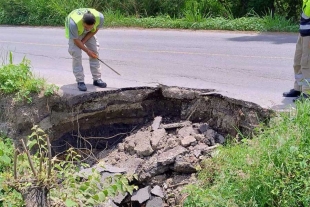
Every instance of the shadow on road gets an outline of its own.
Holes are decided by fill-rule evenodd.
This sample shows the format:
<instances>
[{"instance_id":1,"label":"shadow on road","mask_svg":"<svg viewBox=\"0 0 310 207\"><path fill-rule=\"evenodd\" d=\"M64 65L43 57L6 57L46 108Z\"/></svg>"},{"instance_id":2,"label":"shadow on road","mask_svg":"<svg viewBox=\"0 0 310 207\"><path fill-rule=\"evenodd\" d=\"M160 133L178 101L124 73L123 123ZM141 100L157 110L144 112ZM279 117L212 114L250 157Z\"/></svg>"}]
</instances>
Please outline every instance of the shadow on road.
<instances>
[{"instance_id":1,"label":"shadow on road","mask_svg":"<svg viewBox=\"0 0 310 207\"><path fill-rule=\"evenodd\" d=\"M295 103L294 105L293 100L295 98L290 98L286 97L282 100L282 104L272 106L271 109L277 111L287 111L291 110L291 108L295 107Z\"/></svg>"},{"instance_id":2,"label":"shadow on road","mask_svg":"<svg viewBox=\"0 0 310 207\"><path fill-rule=\"evenodd\" d=\"M245 42L251 42L249 41L258 42L269 42L273 44L280 44L295 43L297 42L298 34L294 33L290 34L281 34L277 33L271 34L266 34L262 33L257 35L253 35L238 37L232 38L228 38L226 39L230 41Z\"/></svg>"}]
</instances>

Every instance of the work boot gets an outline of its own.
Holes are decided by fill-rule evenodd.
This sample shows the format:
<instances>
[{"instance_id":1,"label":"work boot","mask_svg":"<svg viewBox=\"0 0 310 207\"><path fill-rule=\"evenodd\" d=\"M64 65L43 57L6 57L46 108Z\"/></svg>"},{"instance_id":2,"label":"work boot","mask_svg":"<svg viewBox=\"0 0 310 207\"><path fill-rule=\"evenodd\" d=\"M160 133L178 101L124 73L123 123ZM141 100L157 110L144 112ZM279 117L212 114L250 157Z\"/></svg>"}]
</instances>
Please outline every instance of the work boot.
<instances>
[{"instance_id":1,"label":"work boot","mask_svg":"<svg viewBox=\"0 0 310 207\"><path fill-rule=\"evenodd\" d=\"M107 87L107 84L100 79L96 80L94 80L93 83L94 86L99 86L97 87L103 88Z\"/></svg>"},{"instance_id":2,"label":"work boot","mask_svg":"<svg viewBox=\"0 0 310 207\"><path fill-rule=\"evenodd\" d=\"M283 95L285 97L299 97L301 93L302 92L292 89L288 92L284 92Z\"/></svg>"},{"instance_id":3,"label":"work boot","mask_svg":"<svg viewBox=\"0 0 310 207\"><path fill-rule=\"evenodd\" d=\"M303 92L300 96L294 99L293 100L294 103L298 102L296 101L301 101L301 102L308 99L309 100L310 99L310 95L304 93Z\"/></svg>"},{"instance_id":4,"label":"work boot","mask_svg":"<svg viewBox=\"0 0 310 207\"><path fill-rule=\"evenodd\" d=\"M87 88L84 82L78 82L77 85L78 85L78 89L81 91L87 91Z\"/></svg>"}]
</instances>

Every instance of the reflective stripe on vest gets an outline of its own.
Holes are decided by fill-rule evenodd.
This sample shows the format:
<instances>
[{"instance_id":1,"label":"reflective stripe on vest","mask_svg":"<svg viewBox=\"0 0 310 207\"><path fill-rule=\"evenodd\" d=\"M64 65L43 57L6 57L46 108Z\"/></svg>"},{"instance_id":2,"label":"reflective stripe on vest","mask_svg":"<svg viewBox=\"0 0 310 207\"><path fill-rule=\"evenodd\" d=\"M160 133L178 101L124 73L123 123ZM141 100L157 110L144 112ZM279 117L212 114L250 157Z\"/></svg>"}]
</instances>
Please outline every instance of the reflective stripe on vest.
<instances>
[{"instance_id":1,"label":"reflective stripe on vest","mask_svg":"<svg viewBox=\"0 0 310 207\"><path fill-rule=\"evenodd\" d=\"M310 5L310 1L308 0L303 0L302 11L301 17L300 20L300 24L299 31L302 37L303 36L310 36Z\"/></svg>"},{"instance_id":2,"label":"reflective stripe on vest","mask_svg":"<svg viewBox=\"0 0 310 207\"><path fill-rule=\"evenodd\" d=\"M78 34L79 36L83 34L84 30L83 21L83 15L89 11L95 16L96 21L94 26L91 32L95 32L96 31L98 26L100 23L100 14L97 10L89 8L81 8L73 11L67 16L65 24L65 28L66 38L69 38L69 29L70 19L71 19L76 23L78 30Z\"/></svg>"}]
</instances>

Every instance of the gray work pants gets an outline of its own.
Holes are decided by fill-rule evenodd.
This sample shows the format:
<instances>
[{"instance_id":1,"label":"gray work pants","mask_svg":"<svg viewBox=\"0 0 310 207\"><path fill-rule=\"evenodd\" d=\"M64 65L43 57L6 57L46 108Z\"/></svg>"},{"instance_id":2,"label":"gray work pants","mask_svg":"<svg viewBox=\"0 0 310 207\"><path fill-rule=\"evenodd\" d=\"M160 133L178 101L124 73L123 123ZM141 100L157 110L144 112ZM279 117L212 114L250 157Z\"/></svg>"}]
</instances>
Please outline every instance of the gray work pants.
<instances>
[{"instance_id":1,"label":"gray work pants","mask_svg":"<svg viewBox=\"0 0 310 207\"><path fill-rule=\"evenodd\" d=\"M69 53L72 57L72 64L73 72L77 82L84 82L84 78L85 76L83 71L82 60L82 51L79 47L75 45L73 39L69 39L69 47L68 51ZM99 63L98 59L89 57L89 60L90 70L93 77L93 80L97 80L101 78L100 61ZM92 36L85 44L85 46L92 51L99 55L99 44L97 40L96 36ZM85 36L82 36L78 39L81 39Z\"/></svg>"},{"instance_id":2,"label":"gray work pants","mask_svg":"<svg viewBox=\"0 0 310 207\"><path fill-rule=\"evenodd\" d=\"M296 47L294 59L294 68L295 78L294 89L298 91L300 91L307 94L310 94L310 36L307 36L303 37L299 35Z\"/></svg>"}]
</instances>

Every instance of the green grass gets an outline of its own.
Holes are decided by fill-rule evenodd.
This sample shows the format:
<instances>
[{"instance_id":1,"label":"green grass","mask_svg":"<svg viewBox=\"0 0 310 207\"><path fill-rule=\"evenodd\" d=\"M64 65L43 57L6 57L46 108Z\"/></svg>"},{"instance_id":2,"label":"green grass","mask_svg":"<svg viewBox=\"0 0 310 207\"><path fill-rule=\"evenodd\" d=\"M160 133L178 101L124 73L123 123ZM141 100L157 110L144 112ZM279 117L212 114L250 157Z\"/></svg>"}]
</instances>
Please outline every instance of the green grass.
<instances>
[{"instance_id":1,"label":"green grass","mask_svg":"<svg viewBox=\"0 0 310 207\"><path fill-rule=\"evenodd\" d=\"M219 17L215 17L203 18L197 17L200 21L193 21L194 17L187 19L186 18L180 19L174 19L167 16L162 16L142 18L127 17L118 12L108 11L104 13L106 19L105 24L106 27L131 27L154 28L163 28L182 29L205 30L221 30L244 31L254 31L265 32L269 31L278 32L298 32L298 25L289 20L277 15L273 17L269 15L262 17L255 16L245 17L234 19Z\"/></svg>"},{"instance_id":2,"label":"green grass","mask_svg":"<svg viewBox=\"0 0 310 207\"><path fill-rule=\"evenodd\" d=\"M46 81L42 78L38 78L34 76L30 68L30 61L24 58L21 63L17 64L13 64L13 54L9 52L9 62L0 66L0 94L15 94L15 100L20 101L27 100L28 103L32 101L31 95L39 92L44 91L44 95L49 96L59 89L54 84L50 85L46 84Z\"/></svg>"},{"instance_id":3,"label":"green grass","mask_svg":"<svg viewBox=\"0 0 310 207\"><path fill-rule=\"evenodd\" d=\"M309 168L310 160L310 101L305 102L297 104L297 110L292 110L290 113L282 114L272 120L269 127L264 127L259 130L257 135L252 140L245 140L241 143L231 143L226 146L221 148L214 153L214 157L205 161L199 174L199 184L194 186L188 186L187 191L189 194L184 206L189 207L223 206L254 207L277 207L310 206L310 172Z\"/></svg>"}]
</instances>

